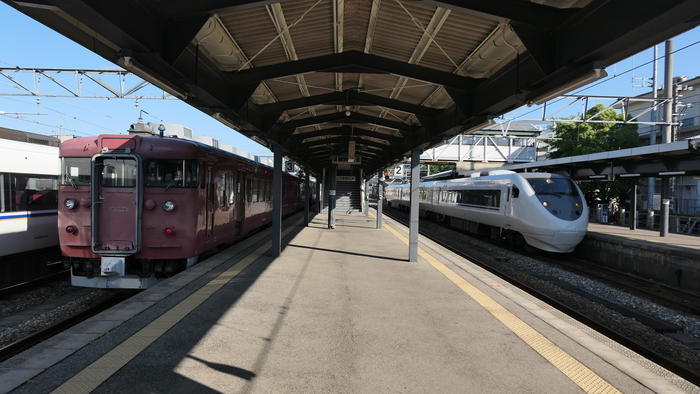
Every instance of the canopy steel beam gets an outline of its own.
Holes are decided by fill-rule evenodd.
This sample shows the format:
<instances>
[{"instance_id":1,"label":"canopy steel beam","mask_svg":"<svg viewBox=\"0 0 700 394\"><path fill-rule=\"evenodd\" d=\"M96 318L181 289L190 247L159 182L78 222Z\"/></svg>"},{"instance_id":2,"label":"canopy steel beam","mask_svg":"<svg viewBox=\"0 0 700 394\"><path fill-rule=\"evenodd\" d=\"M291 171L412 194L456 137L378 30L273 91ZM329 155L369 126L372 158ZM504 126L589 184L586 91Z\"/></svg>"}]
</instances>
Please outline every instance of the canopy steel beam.
<instances>
[{"instance_id":1,"label":"canopy steel beam","mask_svg":"<svg viewBox=\"0 0 700 394\"><path fill-rule=\"evenodd\" d=\"M368 146L372 146L384 149L389 149L392 147L389 145L381 144L376 142L349 137L331 137L333 138L322 139L314 141L309 142L303 145L309 147L319 145L323 145L331 143L344 143L353 140L364 145Z\"/></svg>"},{"instance_id":2,"label":"canopy steel beam","mask_svg":"<svg viewBox=\"0 0 700 394\"><path fill-rule=\"evenodd\" d=\"M296 61L292 61L265 66L229 73L236 84L245 84L254 81L260 82L265 80L312 72L375 72L395 74L417 80L446 86L461 91L465 91L475 86L479 80L400 61L357 51L347 51L340 53L320 56Z\"/></svg>"},{"instance_id":3,"label":"canopy steel beam","mask_svg":"<svg viewBox=\"0 0 700 394\"><path fill-rule=\"evenodd\" d=\"M430 3L445 8L457 11L465 12L472 11L492 16L499 19L507 19L512 21L535 26L555 26L562 23L565 19L578 10L562 9L543 5L528 1L514 0L485 1L481 0L425 0L424 3Z\"/></svg>"},{"instance_id":4,"label":"canopy steel beam","mask_svg":"<svg viewBox=\"0 0 700 394\"><path fill-rule=\"evenodd\" d=\"M402 101L388 98L354 90L348 90L340 92L336 92L306 97L273 103L261 105L260 108L264 113L275 113L293 109L308 107L318 105L375 105L408 113L412 113L417 115L432 116L436 115L439 111L432 108Z\"/></svg>"},{"instance_id":5,"label":"canopy steel beam","mask_svg":"<svg viewBox=\"0 0 700 394\"><path fill-rule=\"evenodd\" d=\"M331 122L346 123L368 123L399 130L408 130L414 127L411 126L402 122L398 122L354 112L350 112L349 115L344 112L338 112L334 113L299 119L279 124L279 128L285 130L292 130L301 127Z\"/></svg>"},{"instance_id":6,"label":"canopy steel beam","mask_svg":"<svg viewBox=\"0 0 700 394\"><path fill-rule=\"evenodd\" d=\"M294 134L289 137L291 137L298 141L302 141L309 138L313 138L331 135L351 136L351 135L368 137L385 140L386 141L398 141L402 140L402 137L386 134L376 132L365 129L348 126L344 126L342 127L323 129L317 131Z\"/></svg>"}]
</instances>

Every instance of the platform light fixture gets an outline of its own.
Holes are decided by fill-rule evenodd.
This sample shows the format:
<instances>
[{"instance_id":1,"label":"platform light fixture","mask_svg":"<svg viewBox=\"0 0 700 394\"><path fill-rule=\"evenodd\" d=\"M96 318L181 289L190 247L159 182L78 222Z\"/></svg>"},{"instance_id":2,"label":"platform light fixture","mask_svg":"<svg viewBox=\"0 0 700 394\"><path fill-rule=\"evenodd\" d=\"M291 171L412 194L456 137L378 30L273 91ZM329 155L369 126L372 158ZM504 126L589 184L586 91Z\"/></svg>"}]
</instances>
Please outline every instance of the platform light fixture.
<instances>
[{"instance_id":1,"label":"platform light fixture","mask_svg":"<svg viewBox=\"0 0 700 394\"><path fill-rule=\"evenodd\" d=\"M668 171L666 172L659 172L659 176L673 176L684 175L687 173L684 171Z\"/></svg>"},{"instance_id":2,"label":"platform light fixture","mask_svg":"<svg viewBox=\"0 0 700 394\"><path fill-rule=\"evenodd\" d=\"M591 175L590 174L589 179L604 179L608 177L605 175Z\"/></svg>"},{"instance_id":3,"label":"platform light fixture","mask_svg":"<svg viewBox=\"0 0 700 394\"><path fill-rule=\"evenodd\" d=\"M529 106L536 105L540 105L552 99L560 96L568 92L608 76L607 72L604 69L602 63L595 62L593 66L593 69L589 72L571 81L565 85L545 93L531 100L526 104Z\"/></svg>"},{"instance_id":4,"label":"platform light fixture","mask_svg":"<svg viewBox=\"0 0 700 394\"><path fill-rule=\"evenodd\" d=\"M629 173L625 174L620 174L617 176L621 178L636 177L640 177L640 174L638 173Z\"/></svg>"}]
</instances>

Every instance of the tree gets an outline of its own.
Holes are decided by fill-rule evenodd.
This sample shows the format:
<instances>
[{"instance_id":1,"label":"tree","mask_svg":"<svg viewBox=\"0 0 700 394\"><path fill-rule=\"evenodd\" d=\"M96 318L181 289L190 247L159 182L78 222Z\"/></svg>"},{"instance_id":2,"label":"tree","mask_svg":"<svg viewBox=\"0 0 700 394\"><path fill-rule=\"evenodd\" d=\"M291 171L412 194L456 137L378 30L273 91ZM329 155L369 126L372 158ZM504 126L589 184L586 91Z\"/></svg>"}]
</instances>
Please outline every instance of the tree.
<instances>
[{"instance_id":1,"label":"tree","mask_svg":"<svg viewBox=\"0 0 700 394\"><path fill-rule=\"evenodd\" d=\"M599 123L556 123L556 135L557 139L552 145L556 150L550 153L549 158L566 157L636 147L641 145L637 131L637 125L631 124ZM615 202L620 203L626 200L630 192L630 185L625 182L590 181L579 183L590 206L603 202ZM618 114L612 109L605 109L604 105L599 104L589 109L586 113L586 118L590 120L598 120L619 121L624 120L623 116Z\"/></svg>"},{"instance_id":2,"label":"tree","mask_svg":"<svg viewBox=\"0 0 700 394\"><path fill-rule=\"evenodd\" d=\"M550 158L566 157L627 148L636 147L640 145L639 137L637 131L637 125L633 124L598 123L556 123L556 135L557 139L552 145L556 150L550 154ZM605 106L600 104L593 107L586 112L586 118L590 120L597 120L621 121L625 119L612 109L604 110ZM577 118L581 118L580 114Z\"/></svg>"}]
</instances>

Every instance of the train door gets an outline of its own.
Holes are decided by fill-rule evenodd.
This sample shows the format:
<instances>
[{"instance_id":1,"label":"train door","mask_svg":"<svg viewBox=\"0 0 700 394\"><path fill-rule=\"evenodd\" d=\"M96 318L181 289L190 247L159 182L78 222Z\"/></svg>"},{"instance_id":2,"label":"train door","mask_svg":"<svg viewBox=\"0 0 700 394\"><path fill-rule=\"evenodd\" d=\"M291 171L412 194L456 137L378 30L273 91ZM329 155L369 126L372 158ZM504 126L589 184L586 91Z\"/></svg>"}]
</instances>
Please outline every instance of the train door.
<instances>
[{"instance_id":1,"label":"train door","mask_svg":"<svg viewBox=\"0 0 700 394\"><path fill-rule=\"evenodd\" d=\"M235 199L235 227L236 235L240 235L242 230L244 219L245 221L245 198L246 194L245 185L245 178L244 173L240 172L237 173L235 187L236 192Z\"/></svg>"},{"instance_id":2,"label":"train door","mask_svg":"<svg viewBox=\"0 0 700 394\"><path fill-rule=\"evenodd\" d=\"M143 181L141 175L141 161L139 156L131 154L100 154L93 157L92 208L92 251L102 255L125 256L136 253L140 250L141 232L141 212L143 193Z\"/></svg>"},{"instance_id":3,"label":"train door","mask_svg":"<svg viewBox=\"0 0 700 394\"><path fill-rule=\"evenodd\" d=\"M216 196L214 192L215 185L214 184L213 173L213 169L211 166L207 166L206 179L206 195L205 202L206 206L205 213L205 232L207 237L210 237L212 235L214 226L214 215L216 208Z\"/></svg>"}]
</instances>

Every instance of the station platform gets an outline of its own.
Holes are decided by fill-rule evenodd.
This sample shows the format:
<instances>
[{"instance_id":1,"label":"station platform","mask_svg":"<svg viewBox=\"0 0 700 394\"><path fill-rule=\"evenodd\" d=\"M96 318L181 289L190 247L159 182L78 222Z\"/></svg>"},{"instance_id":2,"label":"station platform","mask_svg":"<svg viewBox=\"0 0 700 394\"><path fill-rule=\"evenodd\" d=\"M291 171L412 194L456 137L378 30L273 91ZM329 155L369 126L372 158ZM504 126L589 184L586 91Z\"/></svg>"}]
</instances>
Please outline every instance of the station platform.
<instances>
[{"instance_id":1,"label":"station platform","mask_svg":"<svg viewBox=\"0 0 700 394\"><path fill-rule=\"evenodd\" d=\"M659 232L643 229L631 230L627 227L594 223L589 223L588 232L582 243L577 248L575 253L579 256L588 260L614 269L641 277L653 280L661 284L700 295L700 237L689 235L670 233L665 237L660 237Z\"/></svg>"},{"instance_id":2,"label":"station platform","mask_svg":"<svg viewBox=\"0 0 700 394\"><path fill-rule=\"evenodd\" d=\"M631 230L627 227L594 223L589 223L588 228L588 232L601 236L605 236L616 237L632 241L636 241L659 244L659 246L680 249L687 249L688 252L695 253L700 257L700 237L674 233L670 233L665 237L660 237L659 232L645 229L641 229Z\"/></svg>"},{"instance_id":3,"label":"station platform","mask_svg":"<svg viewBox=\"0 0 700 394\"><path fill-rule=\"evenodd\" d=\"M154 392L641 392L681 392L683 380L429 240L420 239L419 263L407 263L407 229L385 216L385 229L375 230L375 220L367 215L338 215L335 230L326 229L326 215L317 215L307 227L301 227L299 214L283 222L284 250L279 258L268 257L270 242L265 230L190 269L0 364L0 392Z\"/></svg>"}]
</instances>

